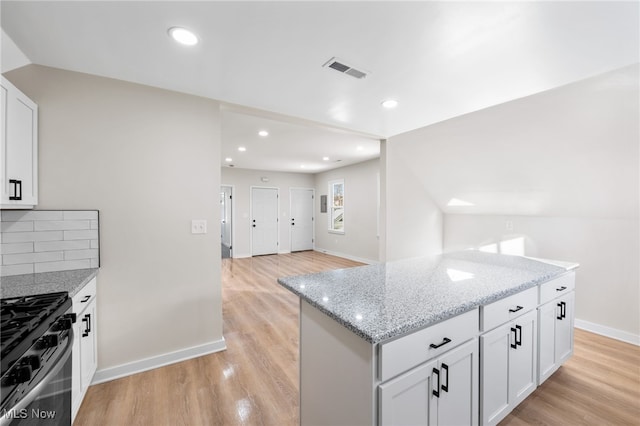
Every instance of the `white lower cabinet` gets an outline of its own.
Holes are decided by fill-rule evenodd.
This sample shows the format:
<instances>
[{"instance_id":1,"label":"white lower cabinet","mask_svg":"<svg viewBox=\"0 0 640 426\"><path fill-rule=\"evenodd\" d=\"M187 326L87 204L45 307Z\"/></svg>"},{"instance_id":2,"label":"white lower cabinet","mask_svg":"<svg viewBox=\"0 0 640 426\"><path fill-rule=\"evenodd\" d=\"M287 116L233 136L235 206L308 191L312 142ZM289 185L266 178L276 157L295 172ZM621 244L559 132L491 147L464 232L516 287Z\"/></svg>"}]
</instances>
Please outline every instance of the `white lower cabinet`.
<instances>
[{"instance_id":1,"label":"white lower cabinet","mask_svg":"<svg viewBox=\"0 0 640 426\"><path fill-rule=\"evenodd\" d=\"M475 338L445 353L438 358L420 365L406 373L379 386L380 425L474 425L478 423L477 407L478 393L478 344Z\"/></svg>"},{"instance_id":2,"label":"white lower cabinet","mask_svg":"<svg viewBox=\"0 0 640 426\"><path fill-rule=\"evenodd\" d=\"M482 424L487 425L497 424L501 420L536 388L537 384L536 370L537 366L537 312L533 310L480 336L480 342L482 361L480 375L481 390L480 413Z\"/></svg>"},{"instance_id":3,"label":"white lower cabinet","mask_svg":"<svg viewBox=\"0 0 640 426\"><path fill-rule=\"evenodd\" d=\"M575 292L572 291L556 299L548 302L538 308L539 336L539 353L538 376L538 384L541 384L561 366L573 353L574 304L575 296Z\"/></svg>"},{"instance_id":4,"label":"white lower cabinet","mask_svg":"<svg viewBox=\"0 0 640 426\"><path fill-rule=\"evenodd\" d=\"M97 368L97 337L96 328L97 324L96 307L97 303L96 292L96 278L93 278L73 299L73 310L76 315L76 321L74 325L74 343L72 355L72 422L78 411Z\"/></svg>"}]
</instances>

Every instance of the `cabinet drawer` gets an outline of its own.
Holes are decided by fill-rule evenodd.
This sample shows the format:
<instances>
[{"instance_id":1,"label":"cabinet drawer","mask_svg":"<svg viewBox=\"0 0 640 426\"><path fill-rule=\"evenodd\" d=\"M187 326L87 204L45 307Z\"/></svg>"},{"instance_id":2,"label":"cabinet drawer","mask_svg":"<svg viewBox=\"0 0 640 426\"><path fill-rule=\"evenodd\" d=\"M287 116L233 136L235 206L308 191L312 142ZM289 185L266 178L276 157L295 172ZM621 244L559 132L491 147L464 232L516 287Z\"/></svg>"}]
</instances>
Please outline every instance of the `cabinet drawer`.
<instances>
[{"instance_id":1,"label":"cabinet drawer","mask_svg":"<svg viewBox=\"0 0 640 426\"><path fill-rule=\"evenodd\" d=\"M515 294L487 305L480 307L480 323L481 331L485 332L494 328L531 310L536 308L538 304L538 288L537 286Z\"/></svg>"},{"instance_id":2,"label":"cabinet drawer","mask_svg":"<svg viewBox=\"0 0 640 426\"><path fill-rule=\"evenodd\" d=\"M97 290L97 280L95 276L91 281L84 286L72 299L73 307L73 311L76 313L81 313L91 302L95 298Z\"/></svg>"},{"instance_id":3,"label":"cabinet drawer","mask_svg":"<svg viewBox=\"0 0 640 426\"><path fill-rule=\"evenodd\" d=\"M393 377L441 354L478 335L479 318L478 307L473 310L387 343L382 344L380 348L380 369L379 373L381 382Z\"/></svg>"},{"instance_id":4,"label":"cabinet drawer","mask_svg":"<svg viewBox=\"0 0 640 426\"><path fill-rule=\"evenodd\" d=\"M540 285L540 304L543 304L558 297L568 293L575 288L575 272L571 272Z\"/></svg>"}]
</instances>

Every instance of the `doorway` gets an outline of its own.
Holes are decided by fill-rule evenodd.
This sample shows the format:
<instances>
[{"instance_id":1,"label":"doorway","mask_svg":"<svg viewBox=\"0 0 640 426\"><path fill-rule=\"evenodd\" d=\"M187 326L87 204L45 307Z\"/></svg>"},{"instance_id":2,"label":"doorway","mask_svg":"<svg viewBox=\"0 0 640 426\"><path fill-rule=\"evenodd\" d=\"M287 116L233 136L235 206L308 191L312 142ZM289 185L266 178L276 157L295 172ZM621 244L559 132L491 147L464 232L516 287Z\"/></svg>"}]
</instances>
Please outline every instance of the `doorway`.
<instances>
[{"instance_id":1,"label":"doorway","mask_svg":"<svg viewBox=\"0 0 640 426\"><path fill-rule=\"evenodd\" d=\"M277 254L279 245L278 240L278 213L279 209L278 204L279 192L278 188L251 187L251 228L252 256L271 254Z\"/></svg>"},{"instance_id":2,"label":"doorway","mask_svg":"<svg viewBox=\"0 0 640 426\"><path fill-rule=\"evenodd\" d=\"M233 258L232 230L233 228L233 186L223 185L220 188L220 200L221 234L221 258Z\"/></svg>"},{"instance_id":3,"label":"doorway","mask_svg":"<svg viewBox=\"0 0 640 426\"><path fill-rule=\"evenodd\" d=\"M291 216L290 220L291 236L291 252L312 250L314 243L314 189L299 189L290 189L290 205Z\"/></svg>"}]
</instances>

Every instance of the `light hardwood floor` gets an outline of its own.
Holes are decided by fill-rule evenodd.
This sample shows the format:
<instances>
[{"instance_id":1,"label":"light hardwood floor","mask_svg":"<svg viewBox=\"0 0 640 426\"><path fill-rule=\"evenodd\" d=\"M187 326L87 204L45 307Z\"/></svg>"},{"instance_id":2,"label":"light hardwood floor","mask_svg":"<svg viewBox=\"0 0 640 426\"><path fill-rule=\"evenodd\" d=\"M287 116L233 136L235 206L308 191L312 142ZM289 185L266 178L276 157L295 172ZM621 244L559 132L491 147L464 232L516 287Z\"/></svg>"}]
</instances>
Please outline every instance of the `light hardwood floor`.
<instances>
[{"instance_id":1,"label":"light hardwood floor","mask_svg":"<svg viewBox=\"0 0 640 426\"><path fill-rule=\"evenodd\" d=\"M356 266L355 262L314 252L304 252L287 255L267 256L245 259L223 259L222 264L222 285L224 333L228 350L90 387L74 425L298 425L298 298L277 284L276 277ZM503 421L502 425L638 425L640 417L640 348L576 329L574 356Z\"/></svg>"}]
</instances>

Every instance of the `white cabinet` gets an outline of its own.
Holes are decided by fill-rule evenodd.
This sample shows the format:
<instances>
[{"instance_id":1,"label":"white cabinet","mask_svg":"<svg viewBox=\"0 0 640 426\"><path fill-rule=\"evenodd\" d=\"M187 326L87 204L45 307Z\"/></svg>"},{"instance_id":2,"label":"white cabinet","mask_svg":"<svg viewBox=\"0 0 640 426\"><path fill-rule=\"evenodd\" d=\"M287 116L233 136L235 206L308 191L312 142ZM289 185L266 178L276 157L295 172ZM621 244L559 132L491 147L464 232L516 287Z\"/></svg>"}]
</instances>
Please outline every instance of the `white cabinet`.
<instances>
[{"instance_id":1,"label":"white cabinet","mask_svg":"<svg viewBox=\"0 0 640 426\"><path fill-rule=\"evenodd\" d=\"M480 414L482 424L496 424L501 420L536 388L537 384L536 370L537 366L537 313L534 309L495 329L480 336L480 342L482 361L480 376L481 389Z\"/></svg>"},{"instance_id":2,"label":"white cabinet","mask_svg":"<svg viewBox=\"0 0 640 426\"><path fill-rule=\"evenodd\" d=\"M445 353L435 360L422 364L406 373L379 386L379 425L475 425L478 421L477 409L478 391L478 340L475 338Z\"/></svg>"},{"instance_id":3,"label":"white cabinet","mask_svg":"<svg viewBox=\"0 0 640 426\"><path fill-rule=\"evenodd\" d=\"M97 339L96 328L97 324L96 307L97 303L96 292L96 278L93 278L80 292L73 297L73 310L76 315L76 322L74 325L74 335L75 337L72 358L72 418L75 418L83 399L97 369Z\"/></svg>"},{"instance_id":4,"label":"white cabinet","mask_svg":"<svg viewBox=\"0 0 640 426\"><path fill-rule=\"evenodd\" d=\"M538 310L539 332L539 353L538 376L538 384L541 384L563 364L573 353L574 304L575 296L575 291L569 293L559 297L540 306Z\"/></svg>"},{"instance_id":5,"label":"white cabinet","mask_svg":"<svg viewBox=\"0 0 640 426\"><path fill-rule=\"evenodd\" d=\"M1 96L0 103L0 197L0 207L6 209L16 208L17 209L32 208L37 204L38 198L38 109L37 105L6 79L2 77L0 87Z\"/></svg>"}]
</instances>

